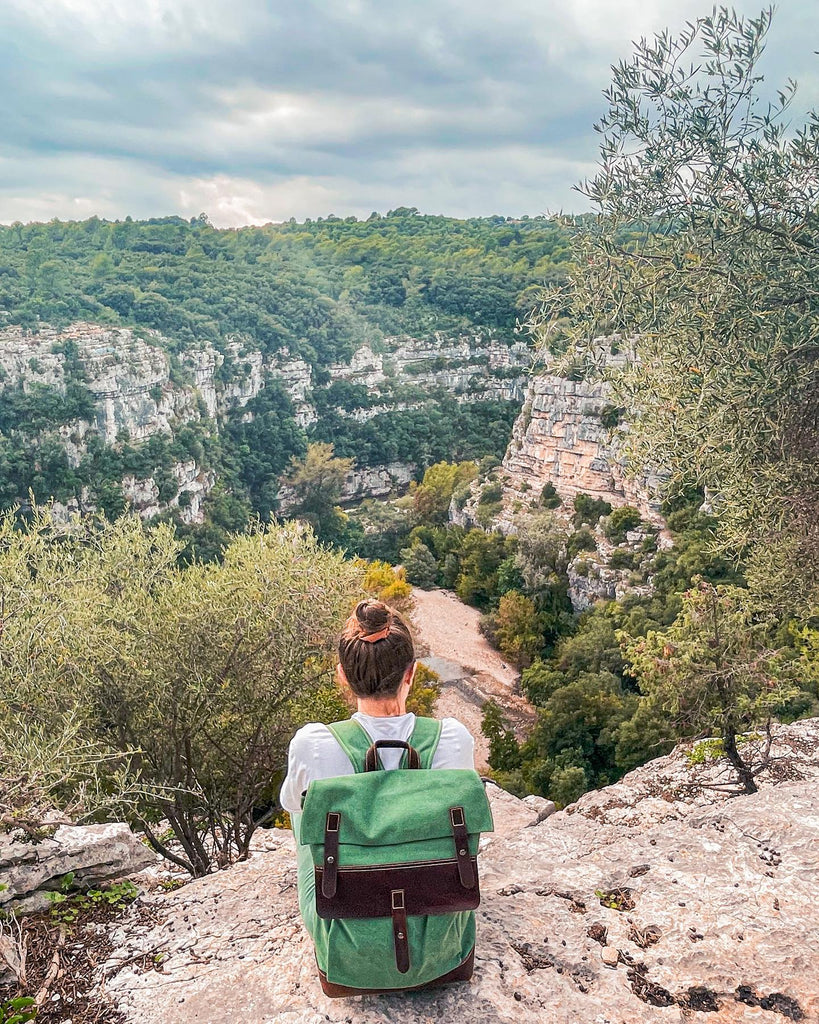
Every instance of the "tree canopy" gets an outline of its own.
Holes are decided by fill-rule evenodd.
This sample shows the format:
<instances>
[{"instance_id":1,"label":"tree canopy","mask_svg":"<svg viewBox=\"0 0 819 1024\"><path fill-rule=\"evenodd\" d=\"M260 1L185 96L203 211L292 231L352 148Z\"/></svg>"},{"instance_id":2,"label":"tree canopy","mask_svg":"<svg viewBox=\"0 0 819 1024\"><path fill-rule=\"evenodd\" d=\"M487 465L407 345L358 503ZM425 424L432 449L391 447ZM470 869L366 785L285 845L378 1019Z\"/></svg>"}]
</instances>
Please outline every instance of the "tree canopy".
<instances>
[{"instance_id":1,"label":"tree canopy","mask_svg":"<svg viewBox=\"0 0 819 1024\"><path fill-rule=\"evenodd\" d=\"M597 127L602 137L598 173L579 188L598 212L575 237L573 269L565 291L550 294L532 327L555 353L569 345L570 359L592 371L601 369L601 336L614 337L631 358L610 360L604 371L613 383L615 404L626 410L628 446L637 465L659 464L671 471L672 485L708 487L716 496L721 520L735 547L780 534L800 535L815 555L819 549L814 511L819 482L819 118L812 110L802 123L785 116L799 95L791 81L778 92L765 88L758 66L773 11L749 19L720 7L674 36L667 31L637 44L633 57L616 65L606 97L609 108Z\"/></svg>"}]
</instances>

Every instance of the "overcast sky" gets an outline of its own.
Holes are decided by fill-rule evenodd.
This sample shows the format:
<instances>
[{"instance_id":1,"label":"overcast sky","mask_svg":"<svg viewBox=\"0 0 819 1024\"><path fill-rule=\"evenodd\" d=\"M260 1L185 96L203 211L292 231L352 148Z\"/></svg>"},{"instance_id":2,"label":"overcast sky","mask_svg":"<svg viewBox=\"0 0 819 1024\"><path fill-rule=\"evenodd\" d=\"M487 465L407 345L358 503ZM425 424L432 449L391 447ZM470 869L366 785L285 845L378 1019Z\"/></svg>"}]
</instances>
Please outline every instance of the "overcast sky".
<instances>
[{"instance_id":1,"label":"overcast sky","mask_svg":"<svg viewBox=\"0 0 819 1024\"><path fill-rule=\"evenodd\" d=\"M631 40L710 12L706 0L241 0L0 0L0 222L72 218L208 214L214 225L229 226L332 214L365 216L402 205L454 216L537 213L585 208L571 186L594 169L598 140L591 127L603 112L611 63L632 54ZM778 87L789 74L801 83L791 117L798 123L819 98L819 4L814 0L781 0L762 66L768 82ZM760 4L741 0L736 9L756 15Z\"/></svg>"}]
</instances>

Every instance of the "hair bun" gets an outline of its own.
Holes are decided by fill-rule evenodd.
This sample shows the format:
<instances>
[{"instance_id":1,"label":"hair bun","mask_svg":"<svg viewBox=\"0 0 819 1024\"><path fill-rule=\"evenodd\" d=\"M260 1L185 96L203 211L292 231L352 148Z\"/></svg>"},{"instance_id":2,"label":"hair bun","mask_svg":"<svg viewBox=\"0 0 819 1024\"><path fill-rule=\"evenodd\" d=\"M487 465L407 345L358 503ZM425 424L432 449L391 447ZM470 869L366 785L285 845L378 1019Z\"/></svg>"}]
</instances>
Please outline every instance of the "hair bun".
<instances>
[{"instance_id":1,"label":"hair bun","mask_svg":"<svg viewBox=\"0 0 819 1024\"><path fill-rule=\"evenodd\" d=\"M363 636L375 633L383 629L390 620L391 613L387 605L380 601L369 599L361 602L356 606L355 615Z\"/></svg>"}]
</instances>

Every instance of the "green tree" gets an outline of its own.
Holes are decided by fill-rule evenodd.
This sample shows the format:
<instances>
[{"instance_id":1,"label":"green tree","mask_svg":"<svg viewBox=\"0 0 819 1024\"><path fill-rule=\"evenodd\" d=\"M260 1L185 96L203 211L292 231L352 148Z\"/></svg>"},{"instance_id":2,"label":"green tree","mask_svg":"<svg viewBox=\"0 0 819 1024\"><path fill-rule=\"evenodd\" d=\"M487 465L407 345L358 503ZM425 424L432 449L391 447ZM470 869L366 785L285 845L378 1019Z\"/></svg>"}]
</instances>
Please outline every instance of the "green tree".
<instances>
[{"instance_id":1,"label":"green tree","mask_svg":"<svg viewBox=\"0 0 819 1024\"><path fill-rule=\"evenodd\" d=\"M438 564L434 556L428 547L420 541L416 541L410 547L402 549L400 554L407 578L412 584L427 590L432 588L436 585L438 573Z\"/></svg>"},{"instance_id":2,"label":"green tree","mask_svg":"<svg viewBox=\"0 0 819 1024\"><path fill-rule=\"evenodd\" d=\"M513 731L508 725L498 704L494 700L489 700L484 703L481 730L484 736L488 738L490 746L489 757L490 766L495 770L502 772L513 771L520 767L521 761L520 749Z\"/></svg>"},{"instance_id":3,"label":"green tree","mask_svg":"<svg viewBox=\"0 0 819 1024\"><path fill-rule=\"evenodd\" d=\"M308 445L307 452L303 459L293 457L284 483L293 490L294 499L288 510L289 514L299 517L311 525L320 539L332 541L342 535L346 517L337 505L345 478L354 465L352 459L335 457L333 444L317 442Z\"/></svg>"},{"instance_id":4,"label":"green tree","mask_svg":"<svg viewBox=\"0 0 819 1024\"><path fill-rule=\"evenodd\" d=\"M650 695L672 718L683 735L695 736L703 731L720 736L725 755L743 791L751 793L757 790L755 779L769 764L771 719L798 693L788 653L773 645L770 624L760 620L748 590L733 586L718 586L702 581L684 596L682 611L672 625L664 631L650 631L644 638L632 639L627 648L628 661L644 693ZM761 742L740 743L741 736L763 726L767 738Z\"/></svg>"},{"instance_id":5,"label":"green tree","mask_svg":"<svg viewBox=\"0 0 819 1024\"><path fill-rule=\"evenodd\" d=\"M472 462L462 462L456 465L445 462L439 462L428 468L425 472L422 482L413 494L413 510L417 521L427 524L443 523L447 520L450 502L456 489L474 479L477 474L477 466Z\"/></svg>"},{"instance_id":6,"label":"green tree","mask_svg":"<svg viewBox=\"0 0 819 1024\"><path fill-rule=\"evenodd\" d=\"M527 667L541 651L543 646L542 623L532 600L516 591L511 591L500 596L497 611L490 616L491 622L488 629L493 641L503 655L519 667Z\"/></svg>"},{"instance_id":7,"label":"green tree","mask_svg":"<svg viewBox=\"0 0 819 1024\"><path fill-rule=\"evenodd\" d=\"M168 524L149 529L134 515L109 523L86 520L58 527L46 511L36 510L24 525L7 513L0 521L0 606L3 610L2 657L0 661L0 751L15 751L33 722L40 731L34 740L67 771L39 770L39 790L53 805L70 807L78 802L70 782L84 783L121 806L160 853L197 876L247 855L250 838L273 803L294 726L316 715L339 713L329 657L333 638L359 590L359 568L319 545L303 525L295 523L234 537L221 563L178 565L179 543ZM169 823L175 840L171 844L156 827L161 820Z\"/></svg>"},{"instance_id":8,"label":"green tree","mask_svg":"<svg viewBox=\"0 0 819 1024\"><path fill-rule=\"evenodd\" d=\"M615 404L626 411L628 447L635 464L667 466L674 486L707 485L717 497L720 520L732 545L797 537L803 549L794 571L813 576L819 537L814 511L819 482L819 302L815 285L819 272L819 118L812 110L804 122L785 116L796 95L791 81L779 93L762 87L758 64L772 16L771 8L750 19L721 7L675 36L667 32L638 44L632 58L615 66L606 113L598 125L602 138L599 171L579 188L600 214L576 237L570 287L561 296L553 295L534 325L542 340L556 352L570 342L570 360L591 370L603 363L600 335L628 339L634 355L623 370L609 370Z\"/></svg>"},{"instance_id":9,"label":"green tree","mask_svg":"<svg viewBox=\"0 0 819 1024\"><path fill-rule=\"evenodd\" d=\"M627 532L635 529L641 522L640 512L636 508L629 506L621 506L613 510L604 521L603 530L608 540L616 544L622 543L626 538Z\"/></svg>"}]
</instances>

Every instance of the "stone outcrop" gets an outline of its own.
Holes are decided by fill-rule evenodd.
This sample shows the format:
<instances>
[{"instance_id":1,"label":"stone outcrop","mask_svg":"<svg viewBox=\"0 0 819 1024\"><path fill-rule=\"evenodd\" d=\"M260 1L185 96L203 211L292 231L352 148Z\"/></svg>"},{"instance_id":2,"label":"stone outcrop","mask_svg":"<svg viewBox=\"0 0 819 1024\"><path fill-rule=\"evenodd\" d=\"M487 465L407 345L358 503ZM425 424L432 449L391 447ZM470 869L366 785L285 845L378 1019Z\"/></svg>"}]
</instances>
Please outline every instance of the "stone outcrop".
<instances>
[{"instance_id":1,"label":"stone outcrop","mask_svg":"<svg viewBox=\"0 0 819 1024\"><path fill-rule=\"evenodd\" d=\"M653 580L649 570L654 547L669 547L672 539L666 530L656 530L644 526L627 532L624 543L615 546L607 540L599 526L592 531L596 547L594 551L582 551L571 560L567 566L568 594L575 612L583 612L600 600L619 600L627 595L648 596L653 592ZM611 559L616 550L634 563L628 568L618 568ZM646 548L646 540L651 540L651 544Z\"/></svg>"},{"instance_id":2,"label":"stone outcrop","mask_svg":"<svg viewBox=\"0 0 819 1024\"><path fill-rule=\"evenodd\" d=\"M486 400L522 402L525 394L526 374L532 360L530 346L518 341L508 344L495 338L491 332L478 332L453 338L437 332L430 340L401 336L385 338L380 352L365 344L356 351L349 363L332 365L330 369L331 378L361 385L386 398L384 404L352 411L356 418L365 420L389 408L418 408L427 394L436 390L444 390L462 402ZM414 393L414 399L392 402L393 392L408 389Z\"/></svg>"},{"instance_id":3,"label":"stone outcrop","mask_svg":"<svg viewBox=\"0 0 819 1024\"><path fill-rule=\"evenodd\" d=\"M499 831L483 840L476 971L472 982L425 993L333 1000L324 997L316 980L312 948L297 914L295 862L290 834L274 830L260 834L250 860L173 892L147 897L148 915L134 912L114 936L117 948L101 971L105 990L130 1022L183 1024L269 1022L280 1024L375 1024L444 1021L558 1024L644 1024L699 1020L764 1024L819 1020L819 979L815 967L819 928L815 911L819 873L819 818L815 793L819 776L819 719L778 729L772 769L761 778L758 794L730 799L707 787L720 779L722 763L692 764L682 748L633 772L616 785L591 794L541 821L516 804L498 815ZM499 812L498 794L489 793Z\"/></svg>"},{"instance_id":4,"label":"stone outcrop","mask_svg":"<svg viewBox=\"0 0 819 1024\"><path fill-rule=\"evenodd\" d=\"M158 857L139 840L124 822L88 825L59 825L51 835L35 843L21 840L0 831L0 879L5 887L0 890L0 910L5 906L31 910L45 908L48 904L45 892L59 888L60 880L69 873L73 873L75 886L82 889L107 880L135 874L156 863Z\"/></svg>"}]
</instances>

